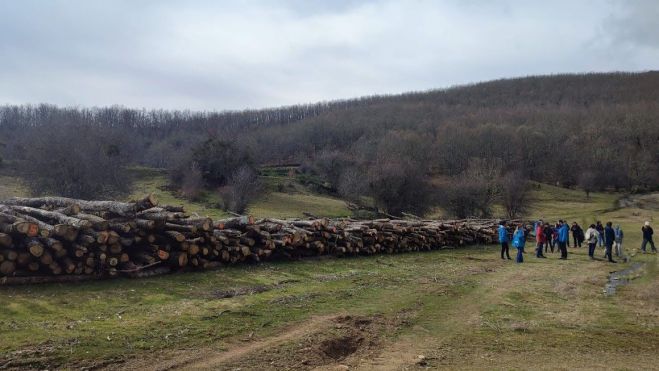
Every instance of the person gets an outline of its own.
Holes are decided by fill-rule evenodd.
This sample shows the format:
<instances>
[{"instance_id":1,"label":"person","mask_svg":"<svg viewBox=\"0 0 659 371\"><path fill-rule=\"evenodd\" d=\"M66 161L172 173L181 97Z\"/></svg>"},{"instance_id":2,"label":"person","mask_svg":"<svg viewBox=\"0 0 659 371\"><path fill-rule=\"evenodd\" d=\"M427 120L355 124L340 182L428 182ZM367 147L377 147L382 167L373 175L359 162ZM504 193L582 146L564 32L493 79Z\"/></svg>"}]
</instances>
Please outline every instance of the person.
<instances>
[{"instance_id":1,"label":"person","mask_svg":"<svg viewBox=\"0 0 659 371\"><path fill-rule=\"evenodd\" d=\"M523 258L525 242L526 238L525 229L521 224L517 226L513 235L513 242L512 240L513 245L517 250L516 263L523 263Z\"/></svg>"},{"instance_id":2,"label":"person","mask_svg":"<svg viewBox=\"0 0 659 371\"><path fill-rule=\"evenodd\" d=\"M560 260L566 260L568 256L567 247L567 242L569 238L569 228L566 223L559 219L559 227L557 232L558 238L558 244L561 255Z\"/></svg>"},{"instance_id":3,"label":"person","mask_svg":"<svg viewBox=\"0 0 659 371\"><path fill-rule=\"evenodd\" d=\"M612 257L613 245L615 238L615 232L612 227L612 222L607 222L604 230L605 250L605 258L608 258L608 261L612 263L616 263Z\"/></svg>"},{"instance_id":4,"label":"person","mask_svg":"<svg viewBox=\"0 0 659 371\"><path fill-rule=\"evenodd\" d=\"M543 248L546 243L546 236L544 230L544 226L542 222L540 220L540 222L536 224L535 230L536 244L536 257L539 258L546 258L543 254Z\"/></svg>"},{"instance_id":5,"label":"person","mask_svg":"<svg viewBox=\"0 0 659 371\"><path fill-rule=\"evenodd\" d=\"M595 259L594 258L594 252L599 238L598 236L599 232L597 232L595 224L591 224L587 230L586 229L585 238L586 242L587 240L588 246L588 253L591 260Z\"/></svg>"},{"instance_id":6,"label":"person","mask_svg":"<svg viewBox=\"0 0 659 371\"><path fill-rule=\"evenodd\" d=\"M535 222L533 227L534 233L535 231L536 233L538 226L542 226L544 224L542 219L540 219L536 222Z\"/></svg>"},{"instance_id":7,"label":"person","mask_svg":"<svg viewBox=\"0 0 659 371\"><path fill-rule=\"evenodd\" d=\"M616 225L614 232L615 232L615 239L614 243L615 251L616 256L622 258L624 257L622 246L622 243L624 235L623 231L620 226L621 225Z\"/></svg>"},{"instance_id":8,"label":"person","mask_svg":"<svg viewBox=\"0 0 659 371\"><path fill-rule=\"evenodd\" d=\"M596 229L598 232L598 243L601 248L603 246L604 238L604 228L601 222L602 221L597 221L596 224Z\"/></svg>"},{"instance_id":9,"label":"person","mask_svg":"<svg viewBox=\"0 0 659 371\"><path fill-rule=\"evenodd\" d=\"M585 238L584 237L584 232L580 225L579 227L579 232L578 239L579 247L581 247L583 243Z\"/></svg>"},{"instance_id":10,"label":"person","mask_svg":"<svg viewBox=\"0 0 659 371\"><path fill-rule=\"evenodd\" d=\"M499 241L501 245L501 259L504 259L504 252L508 260L510 260L511 259L509 253L509 243L508 232L506 228L507 221L503 220L500 224L498 228Z\"/></svg>"},{"instance_id":11,"label":"person","mask_svg":"<svg viewBox=\"0 0 659 371\"><path fill-rule=\"evenodd\" d=\"M552 230L552 236L553 246L557 246L558 242L558 231L560 227L560 223L556 223ZM553 253L553 248L552 251ZM560 250L560 247L559 248Z\"/></svg>"},{"instance_id":12,"label":"person","mask_svg":"<svg viewBox=\"0 0 659 371\"><path fill-rule=\"evenodd\" d=\"M576 247L580 247L582 246L583 236L583 231L582 229L577 222L573 222L573 223L570 229L572 233L574 245L575 249Z\"/></svg>"},{"instance_id":13,"label":"person","mask_svg":"<svg viewBox=\"0 0 659 371\"><path fill-rule=\"evenodd\" d=\"M546 221L543 227L543 231L545 236L545 252L546 254L551 246L551 251L553 254L554 250L554 247L552 241L553 234L553 230L549 224Z\"/></svg>"},{"instance_id":14,"label":"person","mask_svg":"<svg viewBox=\"0 0 659 371\"><path fill-rule=\"evenodd\" d=\"M650 225L650 221L646 221L643 226L641 230L642 230L642 235L643 241L641 247L642 252L646 254L646 247L649 242L650 245L653 253L657 253L657 250L653 241L653 230Z\"/></svg>"}]
</instances>

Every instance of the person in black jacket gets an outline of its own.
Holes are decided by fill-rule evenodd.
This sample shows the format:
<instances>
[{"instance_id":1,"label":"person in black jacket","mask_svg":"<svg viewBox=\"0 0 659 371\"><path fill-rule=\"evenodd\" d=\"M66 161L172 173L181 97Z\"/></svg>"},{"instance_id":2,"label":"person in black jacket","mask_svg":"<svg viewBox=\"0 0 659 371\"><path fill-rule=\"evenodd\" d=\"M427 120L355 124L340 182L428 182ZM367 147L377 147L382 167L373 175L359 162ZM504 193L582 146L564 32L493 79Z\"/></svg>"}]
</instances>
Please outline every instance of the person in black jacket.
<instances>
[{"instance_id":1,"label":"person in black jacket","mask_svg":"<svg viewBox=\"0 0 659 371\"><path fill-rule=\"evenodd\" d=\"M543 227L543 232L545 235L546 242L545 245L545 253L547 253L550 247L553 254L554 250L554 243L552 238L553 236L553 229L546 221Z\"/></svg>"},{"instance_id":2,"label":"person in black jacket","mask_svg":"<svg viewBox=\"0 0 659 371\"><path fill-rule=\"evenodd\" d=\"M650 245L653 253L657 253L657 250L653 241L653 230L650 225L649 221L646 221L644 225L641 230L642 230L642 234L643 240L641 247L642 252L646 254L646 247L649 242Z\"/></svg>"},{"instance_id":3,"label":"person in black jacket","mask_svg":"<svg viewBox=\"0 0 659 371\"><path fill-rule=\"evenodd\" d=\"M573 223L571 227L572 236L573 234L574 247L582 247L582 243L584 238L584 234L583 229L579 226L577 222L573 222Z\"/></svg>"},{"instance_id":4,"label":"person in black jacket","mask_svg":"<svg viewBox=\"0 0 659 371\"><path fill-rule=\"evenodd\" d=\"M604 231L604 237L606 249L605 256L606 259L608 256L608 261L613 263L617 262L613 260L612 255L613 245L615 241L615 232L612 226L612 222L607 222Z\"/></svg>"}]
</instances>

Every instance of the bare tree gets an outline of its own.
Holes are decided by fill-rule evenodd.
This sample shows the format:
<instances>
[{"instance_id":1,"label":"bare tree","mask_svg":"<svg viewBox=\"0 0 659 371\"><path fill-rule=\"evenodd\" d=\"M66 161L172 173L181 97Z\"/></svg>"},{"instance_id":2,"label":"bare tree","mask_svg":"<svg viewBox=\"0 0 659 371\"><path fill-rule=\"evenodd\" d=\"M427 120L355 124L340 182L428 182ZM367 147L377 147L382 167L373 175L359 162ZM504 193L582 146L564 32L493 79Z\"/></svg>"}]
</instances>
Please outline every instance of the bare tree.
<instances>
[{"instance_id":1,"label":"bare tree","mask_svg":"<svg viewBox=\"0 0 659 371\"><path fill-rule=\"evenodd\" d=\"M500 198L506 212L508 218L516 218L523 215L527 211L528 205L528 198L529 186L528 181L522 172L518 171L510 171L501 178L501 187Z\"/></svg>"},{"instance_id":2,"label":"bare tree","mask_svg":"<svg viewBox=\"0 0 659 371\"><path fill-rule=\"evenodd\" d=\"M338 191L341 196L347 200L356 201L368 192L368 184L362 171L355 167L351 167L344 169L339 178L338 185Z\"/></svg>"},{"instance_id":3,"label":"bare tree","mask_svg":"<svg viewBox=\"0 0 659 371\"><path fill-rule=\"evenodd\" d=\"M250 167L245 166L238 169L230 178L226 186L220 189L220 194L223 200L225 209L238 213L244 213L248 205L260 192L260 186L257 173Z\"/></svg>"},{"instance_id":4,"label":"bare tree","mask_svg":"<svg viewBox=\"0 0 659 371\"><path fill-rule=\"evenodd\" d=\"M590 193L595 190L597 182L597 176L594 171L586 170L579 175L578 185L583 189L586 194L586 198L590 198Z\"/></svg>"}]
</instances>

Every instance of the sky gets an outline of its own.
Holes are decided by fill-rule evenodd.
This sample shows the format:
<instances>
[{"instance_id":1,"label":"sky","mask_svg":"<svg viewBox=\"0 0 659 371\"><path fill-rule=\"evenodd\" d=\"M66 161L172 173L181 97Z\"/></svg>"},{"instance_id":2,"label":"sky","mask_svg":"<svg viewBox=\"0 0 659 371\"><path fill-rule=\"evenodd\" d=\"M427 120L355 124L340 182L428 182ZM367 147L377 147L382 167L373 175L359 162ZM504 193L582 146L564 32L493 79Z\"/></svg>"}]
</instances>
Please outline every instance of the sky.
<instances>
[{"instance_id":1,"label":"sky","mask_svg":"<svg viewBox=\"0 0 659 371\"><path fill-rule=\"evenodd\" d=\"M421 91L501 78L543 74L659 70L659 1L653 0L434 0L365 0L193 1L104 0L4 0L0 2L0 104L50 104L87 107L116 105L152 109L229 110L270 107L357 97L367 95Z\"/></svg>"}]
</instances>

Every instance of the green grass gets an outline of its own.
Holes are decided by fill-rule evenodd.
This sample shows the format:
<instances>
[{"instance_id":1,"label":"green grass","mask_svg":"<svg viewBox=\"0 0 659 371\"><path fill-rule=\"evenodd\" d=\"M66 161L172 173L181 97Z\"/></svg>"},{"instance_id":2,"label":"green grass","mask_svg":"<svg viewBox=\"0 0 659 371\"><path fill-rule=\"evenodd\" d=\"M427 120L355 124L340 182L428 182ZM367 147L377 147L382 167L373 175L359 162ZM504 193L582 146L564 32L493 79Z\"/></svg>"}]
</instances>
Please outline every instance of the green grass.
<instances>
[{"instance_id":1,"label":"green grass","mask_svg":"<svg viewBox=\"0 0 659 371\"><path fill-rule=\"evenodd\" d=\"M264 217L287 218L304 217L303 212L307 212L317 216L328 217L347 217L351 215L351 211L347 209L345 201L326 196L310 194L292 193L272 192L262 197L251 205L248 209L249 213L259 218Z\"/></svg>"}]
</instances>

